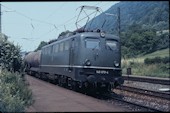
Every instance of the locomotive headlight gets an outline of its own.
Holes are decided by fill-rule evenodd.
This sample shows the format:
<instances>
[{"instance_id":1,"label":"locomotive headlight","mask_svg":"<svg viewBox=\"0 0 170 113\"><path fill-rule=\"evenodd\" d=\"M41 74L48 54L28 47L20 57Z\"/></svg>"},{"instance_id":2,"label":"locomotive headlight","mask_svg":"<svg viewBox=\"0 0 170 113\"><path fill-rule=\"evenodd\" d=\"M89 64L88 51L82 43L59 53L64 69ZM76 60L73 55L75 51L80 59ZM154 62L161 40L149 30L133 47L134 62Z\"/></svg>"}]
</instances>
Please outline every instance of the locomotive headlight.
<instances>
[{"instance_id":1,"label":"locomotive headlight","mask_svg":"<svg viewBox=\"0 0 170 113\"><path fill-rule=\"evenodd\" d=\"M114 60L114 64L117 68L119 65L119 63L115 61Z\"/></svg>"},{"instance_id":2,"label":"locomotive headlight","mask_svg":"<svg viewBox=\"0 0 170 113\"><path fill-rule=\"evenodd\" d=\"M86 59L85 62L86 67L87 66L91 66L91 64L90 60Z\"/></svg>"},{"instance_id":3,"label":"locomotive headlight","mask_svg":"<svg viewBox=\"0 0 170 113\"><path fill-rule=\"evenodd\" d=\"M119 63L115 63L115 66L118 67L119 65Z\"/></svg>"},{"instance_id":4,"label":"locomotive headlight","mask_svg":"<svg viewBox=\"0 0 170 113\"><path fill-rule=\"evenodd\" d=\"M101 37L105 38L103 37L105 37L105 33L103 32L100 33Z\"/></svg>"},{"instance_id":5,"label":"locomotive headlight","mask_svg":"<svg viewBox=\"0 0 170 113\"><path fill-rule=\"evenodd\" d=\"M90 66L91 64L90 60L89 62L88 60L86 63L87 66Z\"/></svg>"}]
</instances>

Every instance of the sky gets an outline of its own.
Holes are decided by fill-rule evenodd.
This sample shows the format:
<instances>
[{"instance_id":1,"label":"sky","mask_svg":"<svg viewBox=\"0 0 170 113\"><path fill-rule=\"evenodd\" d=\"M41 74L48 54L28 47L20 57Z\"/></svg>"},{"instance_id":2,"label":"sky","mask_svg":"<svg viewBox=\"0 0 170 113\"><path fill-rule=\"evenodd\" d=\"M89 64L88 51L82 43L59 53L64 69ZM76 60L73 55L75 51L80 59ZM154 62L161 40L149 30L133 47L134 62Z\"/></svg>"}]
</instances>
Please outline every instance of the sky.
<instances>
[{"instance_id":1,"label":"sky","mask_svg":"<svg viewBox=\"0 0 170 113\"><path fill-rule=\"evenodd\" d=\"M101 8L103 12L110 8L110 7L115 4L119 2L117 1L88 1L82 2L78 1L70 2L66 1L68 2L1 2L1 25L2 33L8 36L9 38L8 40L12 42L16 45L20 45L21 47L21 51L33 51L37 48L41 41L45 41L47 42L52 39L56 39L60 33L66 30L73 31L77 28L75 24L79 13L80 12L80 8L79 7L84 5L91 6L96 6ZM86 20L85 18L83 21L79 22L79 25L82 26L85 24ZM85 13L81 13L79 19L85 17ZM92 10L84 10L89 14L93 12ZM93 15L89 17L92 19ZM101 13L97 13L97 15L99 14Z\"/></svg>"}]
</instances>

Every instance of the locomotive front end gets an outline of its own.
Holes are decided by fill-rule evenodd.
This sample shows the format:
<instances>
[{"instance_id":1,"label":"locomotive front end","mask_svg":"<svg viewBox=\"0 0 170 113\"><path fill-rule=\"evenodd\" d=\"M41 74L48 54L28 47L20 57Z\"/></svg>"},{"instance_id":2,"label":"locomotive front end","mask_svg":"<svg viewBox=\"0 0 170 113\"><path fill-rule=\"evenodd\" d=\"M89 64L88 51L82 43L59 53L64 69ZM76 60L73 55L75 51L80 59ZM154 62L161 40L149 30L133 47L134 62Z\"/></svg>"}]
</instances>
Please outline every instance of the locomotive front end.
<instances>
[{"instance_id":1,"label":"locomotive front end","mask_svg":"<svg viewBox=\"0 0 170 113\"><path fill-rule=\"evenodd\" d=\"M81 38L81 50L79 56L81 59L82 68L79 73L82 79L83 77L85 81L86 79L86 86L87 84L89 85L96 88L96 87L99 88L105 87L106 89L110 89L114 87L118 86L124 83L124 80L122 79L121 64L121 56L120 45L120 41L119 37L113 35L102 33L93 33L89 32L91 33L84 33Z\"/></svg>"}]
</instances>

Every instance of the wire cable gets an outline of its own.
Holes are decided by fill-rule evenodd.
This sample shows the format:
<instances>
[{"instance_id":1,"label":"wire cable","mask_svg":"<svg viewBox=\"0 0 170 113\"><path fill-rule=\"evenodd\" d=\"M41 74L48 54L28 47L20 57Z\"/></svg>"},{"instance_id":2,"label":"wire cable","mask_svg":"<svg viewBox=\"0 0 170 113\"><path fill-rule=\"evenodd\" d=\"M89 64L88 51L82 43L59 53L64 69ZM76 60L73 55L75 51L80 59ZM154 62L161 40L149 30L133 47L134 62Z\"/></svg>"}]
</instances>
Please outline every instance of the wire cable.
<instances>
[{"instance_id":1,"label":"wire cable","mask_svg":"<svg viewBox=\"0 0 170 113\"><path fill-rule=\"evenodd\" d=\"M50 25L55 25L52 23L46 22L41 20L35 19L28 16L15 10L13 10L13 9L1 4L1 6L2 6L8 9L12 10L16 13L30 20L31 21L36 21L42 23L44 23Z\"/></svg>"},{"instance_id":2,"label":"wire cable","mask_svg":"<svg viewBox=\"0 0 170 113\"><path fill-rule=\"evenodd\" d=\"M44 20L49 19L49 17L52 17L55 13L56 15L56 12L61 10L61 9L65 4L64 2L63 5L62 3L60 7L56 7L58 8L56 9L50 14L45 18L46 19Z\"/></svg>"}]
</instances>

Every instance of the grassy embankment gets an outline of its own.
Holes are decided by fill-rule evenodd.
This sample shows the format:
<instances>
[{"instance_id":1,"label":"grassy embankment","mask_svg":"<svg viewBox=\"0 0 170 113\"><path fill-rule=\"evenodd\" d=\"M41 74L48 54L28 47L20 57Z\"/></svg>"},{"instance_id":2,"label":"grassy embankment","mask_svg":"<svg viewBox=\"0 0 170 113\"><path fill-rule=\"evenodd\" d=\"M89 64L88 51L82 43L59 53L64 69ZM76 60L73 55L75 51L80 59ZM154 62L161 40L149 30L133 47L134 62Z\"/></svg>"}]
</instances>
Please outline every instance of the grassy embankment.
<instances>
[{"instance_id":1,"label":"grassy embankment","mask_svg":"<svg viewBox=\"0 0 170 113\"><path fill-rule=\"evenodd\" d=\"M139 56L135 58L127 59L122 59L122 64L123 74L126 74L127 72L127 68L131 68L132 75L148 76L159 77L170 77L170 67L169 63L161 63L149 64L145 64L144 61L146 58L152 58L159 57L163 58L165 57L169 57L169 51L170 49L168 48L166 49L161 50L151 53L152 54L147 54L143 56Z\"/></svg>"},{"instance_id":2,"label":"grassy embankment","mask_svg":"<svg viewBox=\"0 0 170 113\"><path fill-rule=\"evenodd\" d=\"M12 73L5 70L2 71L0 68L0 112L25 112L26 107L30 106L33 103L32 94L31 90L28 88L28 84L21 75L22 74L16 73Z\"/></svg>"}]
</instances>

